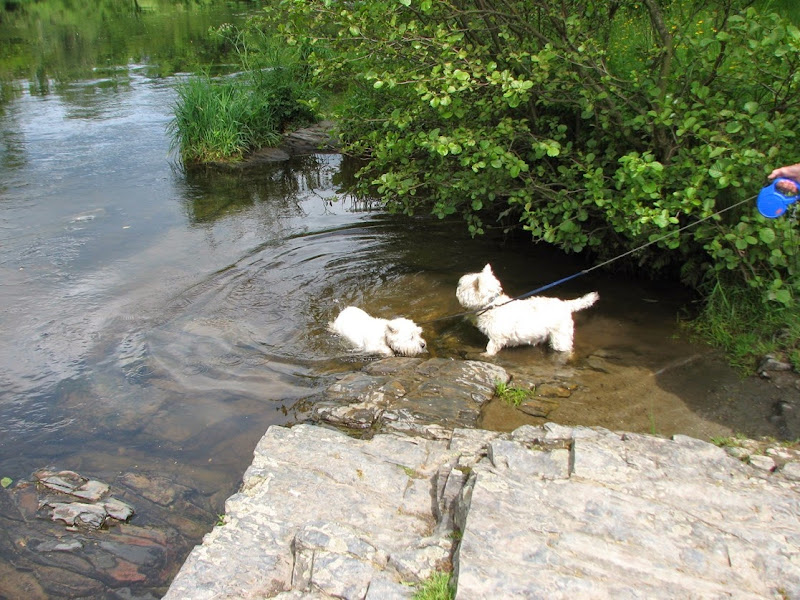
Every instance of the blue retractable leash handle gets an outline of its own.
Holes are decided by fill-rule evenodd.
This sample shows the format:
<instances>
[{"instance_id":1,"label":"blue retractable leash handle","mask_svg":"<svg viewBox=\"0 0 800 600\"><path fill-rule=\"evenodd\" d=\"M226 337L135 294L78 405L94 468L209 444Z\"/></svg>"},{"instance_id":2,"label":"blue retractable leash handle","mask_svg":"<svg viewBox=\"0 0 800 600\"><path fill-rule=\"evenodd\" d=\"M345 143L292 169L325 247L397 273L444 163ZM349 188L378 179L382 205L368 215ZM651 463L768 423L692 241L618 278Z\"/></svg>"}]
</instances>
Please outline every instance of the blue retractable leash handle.
<instances>
[{"instance_id":1,"label":"blue retractable leash handle","mask_svg":"<svg viewBox=\"0 0 800 600\"><path fill-rule=\"evenodd\" d=\"M757 207L759 212L765 217L773 219L782 216L787 210L789 205L800 199L800 183L791 179L778 177L771 184L763 188L760 192L757 199Z\"/></svg>"}]
</instances>

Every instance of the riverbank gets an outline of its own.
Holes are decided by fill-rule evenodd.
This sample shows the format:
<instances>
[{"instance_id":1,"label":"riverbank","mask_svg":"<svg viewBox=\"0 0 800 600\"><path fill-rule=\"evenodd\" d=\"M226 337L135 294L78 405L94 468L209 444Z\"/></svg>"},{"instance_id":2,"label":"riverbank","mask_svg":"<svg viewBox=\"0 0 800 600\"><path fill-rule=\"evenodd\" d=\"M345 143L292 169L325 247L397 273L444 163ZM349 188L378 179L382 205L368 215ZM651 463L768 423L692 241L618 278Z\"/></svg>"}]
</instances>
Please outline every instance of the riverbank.
<instances>
[{"instance_id":1,"label":"riverbank","mask_svg":"<svg viewBox=\"0 0 800 600\"><path fill-rule=\"evenodd\" d=\"M800 453L781 444L753 444L740 440L726 449L682 434L670 437L615 432L599 427L567 427L551 423L526 425L507 433L467 427L486 402L487 381L503 376L503 368L476 361L448 361L461 375L442 380L443 362L422 361L413 365L413 374L431 373L429 395L421 378L404 399L399 375L365 388L351 402L319 409L318 415L362 415L349 426L376 433L351 436L329 426L310 424L270 428L257 446L239 492L228 499L224 518L191 553L163 598L411 598L419 584L435 572L452 571L457 598L699 597L800 598L800 540L797 536ZM373 362L370 377L395 373L407 358ZM445 426L423 407L451 415L451 427ZM353 378L331 387L335 397L357 381ZM443 381L458 383L443 393Z\"/></svg>"}]
</instances>

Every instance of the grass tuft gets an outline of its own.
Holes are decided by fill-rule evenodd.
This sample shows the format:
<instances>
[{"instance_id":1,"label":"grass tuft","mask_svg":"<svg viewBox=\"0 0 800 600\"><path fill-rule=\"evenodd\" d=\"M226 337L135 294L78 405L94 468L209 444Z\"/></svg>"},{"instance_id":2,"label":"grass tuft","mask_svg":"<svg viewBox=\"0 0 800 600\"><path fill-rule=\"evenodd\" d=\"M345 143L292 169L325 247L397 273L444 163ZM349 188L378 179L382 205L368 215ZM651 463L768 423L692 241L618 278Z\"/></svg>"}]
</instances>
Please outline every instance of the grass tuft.
<instances>
[{"instance_id":1,"label":"grass tuft","mask_svg":"<svg viewBox=\"0 0 800 600\"><path fill-rule=\"evenodd\" d=\"M756 289L746 289L728 286L719 281L708 296L702 314L685 325L689 331L703 341L723 350L731 364L745 376L755 372L760 360L767 354L781 357L790 362L796 371L800 371L800 314L794 309L781 307L773 303L767 303Z\"/></svg>"},{"instance_id":2,"label":"grass tuft","mask_svg":"<svg viewBox=\"0 0 800 600\"><path fill-rule=\"evenodd\" d=\"M427 580L423 582L421 587L413 596L413 600L452 600L455 594L451 584L451 574L439 572L432 575Z\"/></svg>"},{"instance_id":3,"label":"grass tuft","mask_svg":"<svg viewBox=\"0 0 800 600\"><path fill-rule=\"evenodd\" d=\"M535 391L522 388L514 387L499 381L495 385L495 395L508 404L518 408L524 401L533 397Z\"/></svg>"},{"instance_id":4,"label":"grass tuft","mask_svg":"<svg viewBox=\"0 0 800 600\"><path fill-rule=\"evenodd\" d=\"M307 76L306 68L297 51L279 45L267 36L259 35L253 38L254 31L244 32L228 27L219 35L228 36L238 51L245 71L239 75L213 79L206 74L191 77L177 87L178 97L174 110L174 116L168 127L173 149L177 148L184 163L236 162L258 148L275 146L280 142L284 131L310 125L318 120L319 93Z\"/></svg>"},{"instance_id":5,"label":"grass tuft","mask_svg":"<svg viewBox=\"0 0 800 600\"><path fill-rule=\"evenodd\" d=\"M280 139L272 109L267 103L262 101L251 87L234 79L219 81L204 75L190 78L178 86L178 99L174 111L174 117L167 129L172 138L173 148L178 148L181 158L188 163L200 163L218 161L237 161L250 151L259 147L277 144Z\"/></svg>"}]
</instances>

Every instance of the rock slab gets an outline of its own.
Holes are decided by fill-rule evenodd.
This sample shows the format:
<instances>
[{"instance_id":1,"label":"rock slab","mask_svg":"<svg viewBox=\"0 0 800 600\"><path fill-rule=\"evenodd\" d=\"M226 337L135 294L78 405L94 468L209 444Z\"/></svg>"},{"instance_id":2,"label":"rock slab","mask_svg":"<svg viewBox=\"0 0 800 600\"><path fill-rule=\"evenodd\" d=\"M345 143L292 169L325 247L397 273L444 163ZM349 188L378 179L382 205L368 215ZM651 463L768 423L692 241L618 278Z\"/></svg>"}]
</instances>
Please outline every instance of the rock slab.
<instances>
[{"instance_id":1,"label":"rock slab","mask_svg":"<svg viewBox=\"0 0 800 600\"><path fill-rule=\"evenodd\" d=\"M549 423L541 427L524 426L507 435L476 429L454 429L449 439L432 439L387 432L364 441L321 426L271 427L258 446L240 492L227 501L225 519L191 553L163 598L321 598L374 599L411 598L420 583L434 572L453 570L457 599L522 598L800 598L800 486L791 475L797 463L790 460L771 472L738 460L717 446L681 435L672 439L616 433L600 428L564 427Z\"/></svg>"},{"instance_id":2,"label":"rock slab","mask_svg":"<svg viewBox=\"0 0 800 600\"><path fill-rule=\"evenodd\" d=\"M487 362L438 358L393 357L370 363L360 371L346 374L327 389L321 398L315 401L312 416L314 422L323 422L341 428L409 434L434 439L449 439L453 428L476 427L483 406L494 397L497 384L509 382L511 376L501 367Z\"/></svg>"}]
</instances>

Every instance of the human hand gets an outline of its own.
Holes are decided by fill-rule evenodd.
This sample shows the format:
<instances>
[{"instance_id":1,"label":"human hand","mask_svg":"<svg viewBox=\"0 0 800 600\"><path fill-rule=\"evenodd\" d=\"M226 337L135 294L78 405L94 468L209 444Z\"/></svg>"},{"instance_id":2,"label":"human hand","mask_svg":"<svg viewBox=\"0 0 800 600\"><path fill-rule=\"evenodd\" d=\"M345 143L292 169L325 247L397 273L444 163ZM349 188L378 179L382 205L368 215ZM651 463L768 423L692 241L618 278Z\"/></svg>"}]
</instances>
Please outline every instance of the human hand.
<instances>
[{"instance_id":1,"label":"human hand","mask_svg":"<svg viewBox=\"0 0 800 600\"><path fill-rule=\"evenodd\" d=\"M800 181L800 163L781 167L775 169L768 175L768 179L772 180L778 177L783 177L795 180L796 181Z\"/></svg>"}]
</instances>

